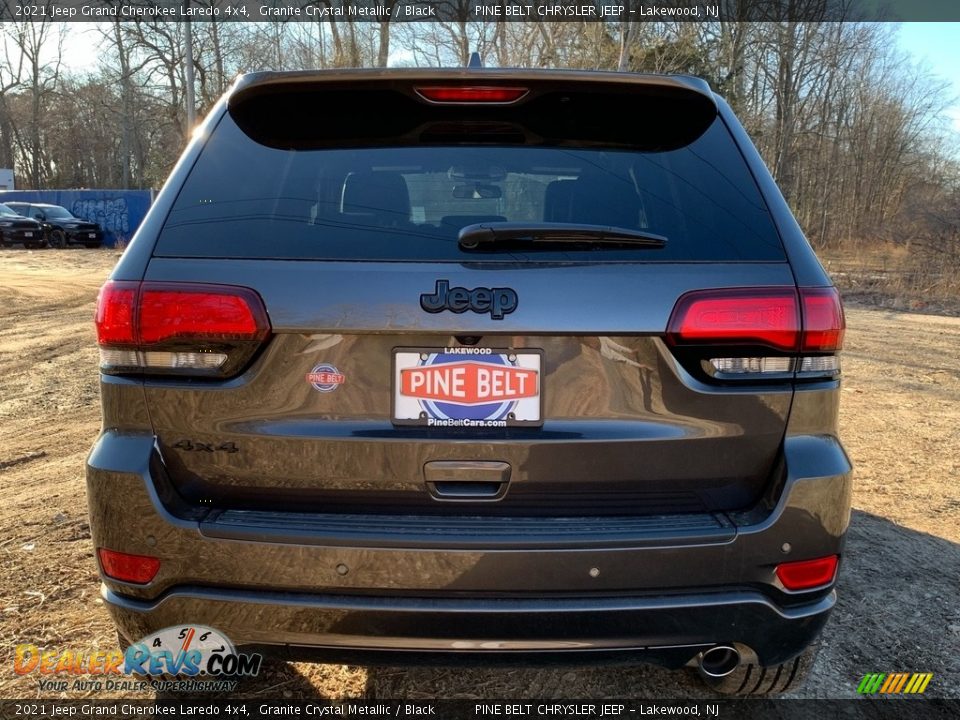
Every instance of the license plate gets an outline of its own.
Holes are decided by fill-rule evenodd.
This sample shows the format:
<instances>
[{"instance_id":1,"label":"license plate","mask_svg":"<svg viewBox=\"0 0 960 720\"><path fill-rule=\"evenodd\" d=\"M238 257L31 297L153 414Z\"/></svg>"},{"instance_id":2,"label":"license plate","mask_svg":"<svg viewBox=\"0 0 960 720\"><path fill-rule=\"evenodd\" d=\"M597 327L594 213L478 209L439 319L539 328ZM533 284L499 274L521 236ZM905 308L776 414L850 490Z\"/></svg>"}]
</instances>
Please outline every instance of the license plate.
<instances>
[{"instance_id":1,"label":"license plate","mask_svg":"<svg viewBox=\"0 0 960 720\"><path fill-rule=\"evenodd\" d=\"M33 236L33 232L31 231L25 231L23 234L24 237L28 238L32 238Z\"/></svg>"},{"instance_id":2,"label":"license plate","mask_svg":"<svg viewBox=\"0 0 960 720\"><path fill-rule=\"evenodd\" d=\"M92 239L96 237L96 233L92 232L91 231L88 235L89 238Z\"/></svg>"},{"instance_id":3,"label":"license plate","mask_svg":"<svg viewBox=\"0 0 960 720\"><path fill-rule=\"evenodd\" d=\"M395 424L434 427L480 428L542 425L542 392L541 379L542 351L463 347L451 348L399 348L394 350L392 419Z\"/></svg>"}]
</instances>

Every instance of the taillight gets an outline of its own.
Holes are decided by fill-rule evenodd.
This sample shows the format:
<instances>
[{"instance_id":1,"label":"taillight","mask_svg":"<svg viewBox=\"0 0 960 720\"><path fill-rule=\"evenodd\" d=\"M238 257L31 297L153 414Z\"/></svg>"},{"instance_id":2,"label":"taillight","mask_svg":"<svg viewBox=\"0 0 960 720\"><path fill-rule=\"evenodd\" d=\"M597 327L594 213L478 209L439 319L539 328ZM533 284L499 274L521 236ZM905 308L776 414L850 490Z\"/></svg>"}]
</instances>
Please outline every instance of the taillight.
<instances>
[{"instance_id":1,"label":"taillight","mask_svg":"<svg viewBox=\"0 0 960 720\"><path fill-rule=\"evenodd\" d=\"M161 562L158 558L124 553L104 548L98 548L98 556L103 573L108 577L126 582L138 584L146 584L153 580L159 570Z\"/></svg>"},{"instance_id":2,"label":"taillight","mask_svg":"<svg viewBox=\"0 0 960 720\"><path fill-rule=\"evenodd\" d=\"M445 104L471 104L476 103L499 104L509 104L519 100L529 93L528 88L520 87L492 86L421 86L413 88L417 94L429 102Z\"/></svg>"},{"instance_id":3,"label":"taillight","mask_svg":"<svg viewBox=\"0 0 960 720\"><path fill-rule=\"evenodd\" d=\"M787 351L796 349L799 341L800 317L796 293L793 289L758 289L707 290L689 293L682 296L675 307L668 331L668 339L675 344L757 345Z\"/></svg>"},{"instance_id":4,"label":"taillight","mask_svg":"<svg viewBox=\"0 0 960 720\"><path fill-rule=\"evenodd\" d=\"M150 344L179 339L198 340L248 340L261 338L266 326L260 322L254 308L262 307L259 299L253 291L245 288L208 286L202 289L145 285L141 290L139 305L139 340L141 344Z\"/></svg>"},{"instance_id":5,"label":"taillight","mask_svg":"<svg viewBox=\"0 0 960 720\"><path fill-rule=\"evenodd\" d=\"M801 353L832 353L841 350L845 329L845 319L839 294L835 287L826 288L804 288L800 289L803 318L803 332Z\"/></svg>"},{"instance_id":6,"label":"taillight","mask_svg":"<svg viewBox=\"0 0 960 720\"><path fill-rule=\"evenodd\" d=\"M99 346L120 345L133 345L137 343L134 334L134 317L139 283L109 281L101 288L98 300L95 320Z\"/></svg>"},{"instance_id":7,"label":"taillight","mask_svg":"<svg viewBox=\"0 0 960 720\"><path fill-rule=\"evenodd\" d=\"M131 372L201 375L220 377L229 376L243 367L268 335L270 327L262 301L253 290L243 287L177 283L108 281L101 290L97 305L96 322L102 371L117 374Z\"/></svg>"},{"instance_id":8,"label":"taillight","mask_svg":"<svg viewBox=\"0 0 960 720\"><path fill-rule=\"evenodd\" d=\"M838 563L838 555L833 555L810 560L782 563L776 567L776 574L780 581L787 590L793 591L808 590L827 585L833 582L836 574Z\"/></svg>"},{"instance_id":9,"label":"taillight","mask_svg":"<svg viewBox=\"0 0 960 720\"><path fill-rule=\"evenodd\" d=\"M832 377L839 373L839 358L834 354L841 349L845 325L839 293L833 287L795 289L791 287L755 288L711 289L687 293L677 301L669 322L666 339L680 354L691 353L703 360L705 372L718 379L743 379L751 376L774 377L794 376L808 378Z\"/></svg>"}]
</instances>

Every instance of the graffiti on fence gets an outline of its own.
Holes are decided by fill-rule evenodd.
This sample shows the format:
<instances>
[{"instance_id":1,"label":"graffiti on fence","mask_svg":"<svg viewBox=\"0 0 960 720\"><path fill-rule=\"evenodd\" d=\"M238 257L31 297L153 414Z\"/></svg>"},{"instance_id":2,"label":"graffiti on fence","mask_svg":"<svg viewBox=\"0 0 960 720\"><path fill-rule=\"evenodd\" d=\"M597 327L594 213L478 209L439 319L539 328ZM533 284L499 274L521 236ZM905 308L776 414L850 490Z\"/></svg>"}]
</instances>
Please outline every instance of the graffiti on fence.
<instances>
[{"instance_id":1,"label":"graffiti on fence","mask_svg":"<svg viewBox=\"0 0 960 720\"><path fill-rule=\"evenodd\" d=\"M118 198L87 199L78 199L68 208L74 216L97 223L106 231L110 232L119 240L128 240L130 235L130 220L127 199L119 196Z\"/></svg>"}]
</instances>

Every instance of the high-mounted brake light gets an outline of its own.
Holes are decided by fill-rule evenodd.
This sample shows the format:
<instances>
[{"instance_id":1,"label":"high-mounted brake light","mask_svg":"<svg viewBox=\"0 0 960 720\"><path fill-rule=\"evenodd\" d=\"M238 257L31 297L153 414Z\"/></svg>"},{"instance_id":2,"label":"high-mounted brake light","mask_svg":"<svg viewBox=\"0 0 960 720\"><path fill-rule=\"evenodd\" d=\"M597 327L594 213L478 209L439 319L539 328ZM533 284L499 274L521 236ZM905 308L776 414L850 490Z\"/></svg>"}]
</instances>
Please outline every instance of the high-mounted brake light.
<instances>
[{"instance_id":1,"label":"high-mounted brake light","mask_svg":"<svg viewBox=\"0 0 960 720\"><path fill-rule=\"evenodd\" d=\"M780 581L786 589L791 591L808 590L827 585L833 582L836 574L838 563L838 555L832 555L826 557L808 560L778 564L776 574Z\"/></svg>"},{"instance_id":2,"label":"high-mounted brake light","mask_svg":"<svg viewBox=\"0 0 960 720\"><path fill-rule=\"evenodd\" d=\"M413 88L417 94L426 100L433 103L456 104L484 103L491 104L509 104L519 100L529 93L529 89L522 87L488 86L421 86Z\"/></svg>"},{"instance_id":3,"label":"high-mounted brake light","mask_svg":"<svg viewBox=\"0 0 960 720\"><path fill-rule=\"evenodd\" d=\"M153 580L159 570L161 562L158 558L124 553L104 548L98 548L98 556L103 573L108 577L125 582L140 584L146 584Z\"/></svg>"},{"instance_id":4,"label":"high-mounted brake light","mask_svg":"<svg viewBox=\"0 0 960 720\"><path fill-rule=\"evenodd\" d=\"M243 287L180 283L108 281L101 290L96 311L96 325L101 354L101 368L104 372L117 373L137 371L184 373L223 377L238 369L250 358L269 332L270 327L262 301L253 290Z\"/></svg>"}]
</instances>

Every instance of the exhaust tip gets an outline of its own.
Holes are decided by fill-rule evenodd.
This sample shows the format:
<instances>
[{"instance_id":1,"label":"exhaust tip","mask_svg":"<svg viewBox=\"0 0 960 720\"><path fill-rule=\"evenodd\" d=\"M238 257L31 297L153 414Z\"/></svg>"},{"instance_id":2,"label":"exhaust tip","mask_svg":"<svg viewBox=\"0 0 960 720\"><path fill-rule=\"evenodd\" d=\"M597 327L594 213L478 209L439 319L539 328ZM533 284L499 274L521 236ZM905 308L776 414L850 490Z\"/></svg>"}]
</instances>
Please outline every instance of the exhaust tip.
<instances>
[{"instance_id":1,"label":"exhaust tip","mask_svg":"<svg viewBox=\"0 0 960 720\"><path fill-rule=\"evenodd\" d=\"M699 654L698 667L701 673L710 678L723 678L730 674L739 666L741 659L739 651L731 645L717 645Z\"/></svg>"}]
</instances>

